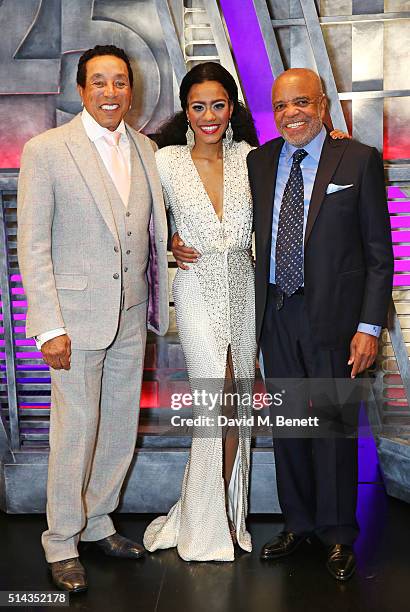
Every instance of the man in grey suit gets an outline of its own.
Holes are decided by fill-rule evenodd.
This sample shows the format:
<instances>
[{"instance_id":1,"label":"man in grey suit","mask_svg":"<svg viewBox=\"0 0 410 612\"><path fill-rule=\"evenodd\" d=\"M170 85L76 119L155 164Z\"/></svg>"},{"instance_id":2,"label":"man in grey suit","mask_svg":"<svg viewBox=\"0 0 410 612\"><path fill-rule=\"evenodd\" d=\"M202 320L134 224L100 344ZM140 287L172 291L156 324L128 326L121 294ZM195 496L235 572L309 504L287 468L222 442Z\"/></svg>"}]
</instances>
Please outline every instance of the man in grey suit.
<instances>
[{"instance_id":1,"label":"man in grey suit","mask_svg":"<svg viewBox=\"0 0 410 612\"><path fill-rule=\"evenodd\" d=\"M35 137L26 144L22 157L18 197L18 256L28 302L27 337L35 337L51 372L50 450L47 495L48 529L41 538L55 585L72 593L87 589L86 573L79 560L77 546L80 540L92 542L107 555L137 559L145 550L139 545L117 534L109 514L117 507L122 484L133 456L137 432L140 394L147 326L161 336L168 328L167 227L161 187L155 164L153 143L124 123L123 119L131 104L133 77L128 57L121 49L110 45L96 47L84 53L78 63L77 85L84 107L84 111L67 124Z\"/></svg>"}]
</instances>

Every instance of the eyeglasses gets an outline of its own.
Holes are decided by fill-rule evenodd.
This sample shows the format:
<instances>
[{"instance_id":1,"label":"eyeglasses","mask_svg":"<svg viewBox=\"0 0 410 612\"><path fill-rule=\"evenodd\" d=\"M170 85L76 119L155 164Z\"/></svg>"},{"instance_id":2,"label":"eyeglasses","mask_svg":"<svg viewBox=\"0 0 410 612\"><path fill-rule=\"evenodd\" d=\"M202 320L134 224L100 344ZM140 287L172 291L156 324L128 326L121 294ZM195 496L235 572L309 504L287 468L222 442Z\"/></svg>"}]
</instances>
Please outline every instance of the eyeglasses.
<instances>
[{"instance_id":1,"label":"eyeglasses","mask_svg":"<svg viewBox=\"0 0 410 612\"><path fill-rule=\"evenodd\" d=\"M278 113L285 111L290 105L294 106L299 109L305 108L317 101L318 99L322 99L325 95L323 93L318 96L312 99L305 97L301 97L290 100L286 102L281 101L273 104L273 112Z\"/></svg>"}]
</instances>

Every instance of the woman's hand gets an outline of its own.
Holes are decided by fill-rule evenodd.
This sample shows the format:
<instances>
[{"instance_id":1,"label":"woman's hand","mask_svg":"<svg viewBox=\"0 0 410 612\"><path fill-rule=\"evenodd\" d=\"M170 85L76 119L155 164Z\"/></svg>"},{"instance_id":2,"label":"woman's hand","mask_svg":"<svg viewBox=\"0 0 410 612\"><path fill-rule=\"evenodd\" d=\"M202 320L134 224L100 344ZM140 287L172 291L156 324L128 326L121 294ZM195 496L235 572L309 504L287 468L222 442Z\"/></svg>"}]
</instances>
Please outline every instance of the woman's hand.
<instances>
[{"instance_id":1,"label":"woman's hand","mask_svg":"<svg viewBox=\"0 0 410 612\"><path fill-rule=\"evenodd\" d=\"M253 267L255 267L255 259L253 255L252 247L249 247L248 252L250 258L252 263Z\"/></svg>"},{"instance_id":2,"label":"woman's hand","mask_svg":"<svg viewBox=\"0 0 410 612\"><path fill-rule=\"evenodd\" d=\"M334 139L350 139L352 138L348 133L342 132L344 131L337 129L335 129L330 132L330 136Z\"/></svg>"}]
</instances>

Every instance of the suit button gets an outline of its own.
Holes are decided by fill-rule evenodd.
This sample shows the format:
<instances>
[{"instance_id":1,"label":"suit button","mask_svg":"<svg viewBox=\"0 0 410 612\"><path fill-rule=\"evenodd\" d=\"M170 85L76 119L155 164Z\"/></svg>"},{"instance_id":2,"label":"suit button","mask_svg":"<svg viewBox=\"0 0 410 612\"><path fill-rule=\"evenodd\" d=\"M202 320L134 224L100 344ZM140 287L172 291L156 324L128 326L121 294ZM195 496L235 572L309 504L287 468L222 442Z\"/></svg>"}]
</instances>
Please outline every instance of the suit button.
<instances>
[{"instance_id":1,"label":"suit button","mask_svg":"<svg viewBox=\"0 0 410 612\"><path fill-rule=\"evenodd\" d=\"M127 272L128 271L128 267L124 267L124 272Z\"/></svg>"},{"instance_id":2,"label":"suit button","mask_svg":"<svg viewBox=\"0 0 410 612\"><path fill-rule=\"evenodd\" d=\"M132 252L129 250L127 250L126 253L128 255Z\"/></svg>"},{"instance_id":3,"label":"suit button","mask_svg":"<svg viewBox=\"0 0 410 612\"><path fill-rule=\"evenodd\" d=\"M113 276L114 279L119 279L119 274L118 273L114 273Z\"/></svg>"},{"instance_id":4,"label":"suit button","mask_svg":"<svg viewBox=\"0 0 410 612\"><path fill-rule=\"evenodd\" d=\"M132 234L131 230L130 232L129 230L127 233L128 236L131 236Z\"/></svg>"},{"instance_id":5,"label":"suit button","mask_svg":"<svg viewBox=\"0 0 410 612\"><path fill-rule=\"evenodd\" d=\"M131 214L128 210L126 213L127 218L128 217L132 216L131 215Z\"/></svg>"},{"instance_id":6,"label":"suit button","mask_svg":"<svg viewBox=\"0 0 410 612\"><path fill-rule=\"evenodd\" d=\"M118 246L114 246L114 252L118 253L119 251L119 250Z\"/></svg>"}]
</instances>

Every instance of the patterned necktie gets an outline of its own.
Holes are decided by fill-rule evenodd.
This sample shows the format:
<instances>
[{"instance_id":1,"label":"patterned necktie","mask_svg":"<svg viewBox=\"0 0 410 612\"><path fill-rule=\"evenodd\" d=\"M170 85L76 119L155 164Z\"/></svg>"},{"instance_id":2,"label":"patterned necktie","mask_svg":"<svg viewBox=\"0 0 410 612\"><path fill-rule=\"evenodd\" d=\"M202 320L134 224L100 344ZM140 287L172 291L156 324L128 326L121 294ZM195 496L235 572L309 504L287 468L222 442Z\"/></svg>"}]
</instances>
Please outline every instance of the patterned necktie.
<instances>
[{"instance_id":1,"label":"patterned necktie","mask_svg":"<svg viewBox=\"0 0 410 612\"><path fill-rule=\"evenodd\" d=\"M127 206L129 197L130 187L130 179L128 167L119 147L119 142L121 135L119 132L114 131L104 135L104 138L110 146L110 165L111 171L110 175L125 206Z\"/></svg>"},{"instance_id":2,"label":"patterned necktie","mask_svg":"<svg viewBox=\"0 0 410 612\"><path fill-rule=\"evenodd\" d=\"M303 149L297 149L293 155L293 161L290 173L284 192L280 210L276 243L275 262L275 283L283 292L287 296L292 295L297 289L303 285L303 236L304 214L304 185L300 162L309 154Z\"/></svg>"}]
</instances>

